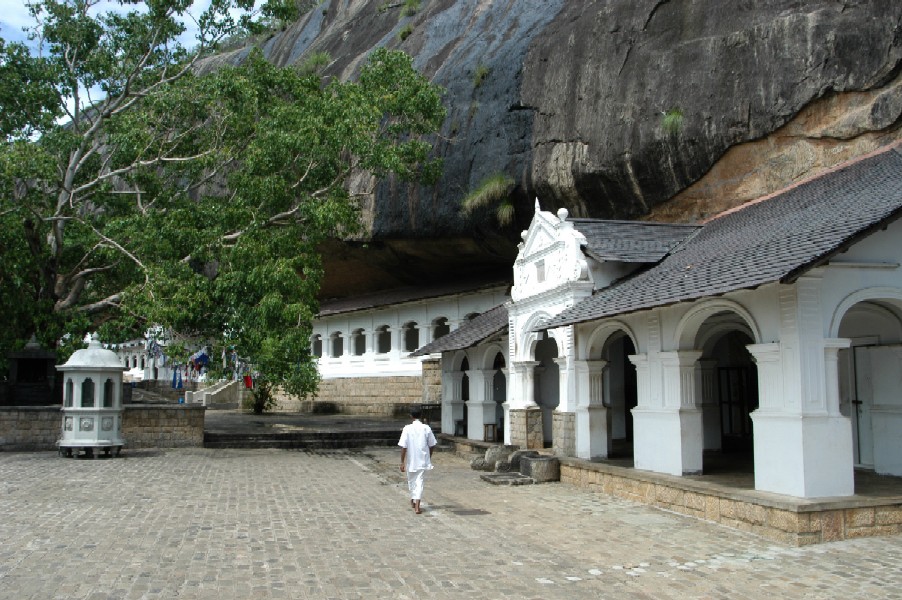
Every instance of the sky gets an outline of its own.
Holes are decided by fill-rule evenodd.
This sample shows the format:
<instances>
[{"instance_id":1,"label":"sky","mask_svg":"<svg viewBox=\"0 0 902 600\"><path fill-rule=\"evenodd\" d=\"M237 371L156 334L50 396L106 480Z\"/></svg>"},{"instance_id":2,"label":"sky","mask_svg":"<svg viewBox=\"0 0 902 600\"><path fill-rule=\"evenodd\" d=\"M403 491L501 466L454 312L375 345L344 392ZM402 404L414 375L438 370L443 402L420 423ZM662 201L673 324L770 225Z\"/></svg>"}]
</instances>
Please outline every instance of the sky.
<instances>
[{"instance_id":1,"label":"sky","mask_svg":"<svg viewBox=\"0 0 902 600\"><path fill-rule=\"evenodd\" d=\"M25 0L0 0L0 37L8 41L28 43L27 34L23 32L23 27L29 27L35 24L25 5ZM107 0L101 0L96 10L100 12L107 12L111 10L121 8L118 2ZM198 15L209 5L209 0L199 0L192 5L191 13ZM190 31L181 39L187 46L193 37ZM189 30L191 24L188 21Z\"/></svg>"}]
</instances>

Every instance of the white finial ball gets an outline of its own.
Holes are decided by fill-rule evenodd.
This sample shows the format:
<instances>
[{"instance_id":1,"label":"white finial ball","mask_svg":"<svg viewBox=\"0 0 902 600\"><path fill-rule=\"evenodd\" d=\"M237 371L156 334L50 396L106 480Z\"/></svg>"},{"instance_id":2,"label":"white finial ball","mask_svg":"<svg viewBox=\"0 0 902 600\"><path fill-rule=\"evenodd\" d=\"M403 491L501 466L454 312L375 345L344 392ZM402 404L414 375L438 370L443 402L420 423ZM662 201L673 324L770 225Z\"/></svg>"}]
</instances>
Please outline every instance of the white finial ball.
<instances>
[{"instance_id":1,"label":"white finial ball","mask_svg":"<svg viewBox=\"0 0 902 600\"><path fill-rule=\"evenodd\" d=\"M569 215L569 210L563 207L557 211L557 215L560 220L565 222Z\"/></svg>"}]
</instances>

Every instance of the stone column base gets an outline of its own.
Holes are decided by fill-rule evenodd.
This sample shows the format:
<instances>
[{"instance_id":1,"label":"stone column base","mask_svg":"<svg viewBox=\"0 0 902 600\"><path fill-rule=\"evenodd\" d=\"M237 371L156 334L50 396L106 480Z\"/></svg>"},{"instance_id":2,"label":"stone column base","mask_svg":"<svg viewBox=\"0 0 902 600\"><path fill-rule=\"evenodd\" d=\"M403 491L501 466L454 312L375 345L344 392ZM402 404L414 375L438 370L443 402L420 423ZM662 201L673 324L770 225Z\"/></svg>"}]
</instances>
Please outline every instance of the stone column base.
<instances>
[{"instance_id":1,"label":"stone column base","mask_svg":"<svg viewBox=\"0 0 902 600\"><path fill-rule=\"evenodd\" d=\"M804 416L797 414L767 413L757 410L752 413L754 437L755 490L808 498L839 496L849 496L854 494L854 476L851 426L848 418L841 416Z\"/></svg>"},{"instance_id":2,"label":"stone column base","mask_svg":"<svg viewBox=\"0 0 902 600\"><path fill-rule=\"evenodd\" d=\"M575 440L575 413L571 412L563 412L553 411L552 436L552 446L555 455L559 456L570 457L575 456L576 445Z\"/></svg>"},{"instance_id":3,"label":"stone column base","mask_svg":"<svg viewBox=\"0 0 902 600\"><path fill-rule=\"evenodd\" d=\"M510 444L515 445L523 449L542 449L544 445L542 410L538 406L526 408L510 410Z\"/></svg>"},{"instance_id":4,"label":"stone column base","mask_svg":"<svg viewBox=\"0 0 902 600\"><path fill-rule=\"evenodd\" d=\"M634 448L634 456L635 468L678 476L701 473L703 452L702 413L697 409L647 409L637 408L632 410L635 437Z\"/></svg>"}]
</instances>

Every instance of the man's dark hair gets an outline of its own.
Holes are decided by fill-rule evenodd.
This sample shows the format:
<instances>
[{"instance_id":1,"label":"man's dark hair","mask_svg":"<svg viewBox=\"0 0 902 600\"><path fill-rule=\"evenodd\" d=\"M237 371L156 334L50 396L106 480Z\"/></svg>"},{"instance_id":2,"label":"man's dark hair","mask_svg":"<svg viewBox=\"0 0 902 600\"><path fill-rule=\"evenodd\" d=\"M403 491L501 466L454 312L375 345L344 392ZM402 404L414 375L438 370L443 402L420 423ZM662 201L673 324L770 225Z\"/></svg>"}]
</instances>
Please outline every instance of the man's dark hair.
<instances>
[{"instance_id":1,"label":"man's dark hair","mask_svg":"<svg viewBox=\"0 0 902 600\"><path fill-rule=\"evenodd\" d=\"M413 407L409 410L409 414L412 418L417 419L421 418L422 414L421 408L417 407Z\"/></svg>"}]
</instances>

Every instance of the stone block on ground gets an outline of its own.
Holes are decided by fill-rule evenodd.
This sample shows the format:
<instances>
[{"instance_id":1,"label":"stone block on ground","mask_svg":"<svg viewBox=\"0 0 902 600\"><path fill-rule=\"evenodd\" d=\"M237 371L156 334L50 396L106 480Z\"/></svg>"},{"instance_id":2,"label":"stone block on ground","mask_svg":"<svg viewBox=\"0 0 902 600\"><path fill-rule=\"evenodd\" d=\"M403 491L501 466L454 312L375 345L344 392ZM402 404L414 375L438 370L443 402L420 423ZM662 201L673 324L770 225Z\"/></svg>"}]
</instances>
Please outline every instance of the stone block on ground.
<instances>
[{"instance_id":1,"label":"stone block on ground","mask_svg":"<svg viewBox=\"0 0 902 600\"><path fill-rule=\"evenodd\" d=\"M560 464L558 458L549 456L523 456L520 462L521 467L520 471L522 474L532 478L537 483L560 481Z\"/></svg>"},{"instance_id":2,"label":"stone block on ground","mask_svg":"<svg viewBox=\"0 0 902 600\"><path fill-rule=\"evenodd\" d=\"M523 457L536 457L540 455L536 450L515 450L508 456L509 470L512 471L520 472L521 468L521 461Z\"/></svg>"},{"instance_id":3,"label":"stone block on ground","mask_svg":"<svg viewBox=\"0 0 902 600\"><path fill-rule=\"evenodd\" d=\"M485 453L485 463L493 468L490 470L498 470L497 466L499 462L508 462L508 459L515 449L511 446L497 445L488 448Z\"/></svg>"}]
</instances>

